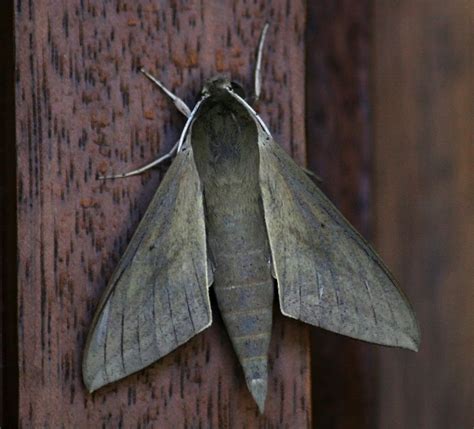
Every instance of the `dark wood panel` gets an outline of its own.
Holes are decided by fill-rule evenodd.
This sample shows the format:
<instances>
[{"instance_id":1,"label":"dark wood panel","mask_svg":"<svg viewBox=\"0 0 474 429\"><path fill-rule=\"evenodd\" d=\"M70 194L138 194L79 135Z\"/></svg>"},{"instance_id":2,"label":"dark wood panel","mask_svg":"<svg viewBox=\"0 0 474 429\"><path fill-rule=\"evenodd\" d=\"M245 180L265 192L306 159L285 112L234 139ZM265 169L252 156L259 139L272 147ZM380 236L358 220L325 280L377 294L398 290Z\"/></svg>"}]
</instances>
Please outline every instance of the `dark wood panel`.
<instances>
[{"instance_id":1,"label":"dark wood panel","mask_svg":"<svg viewBox=\"0 0 474 429\"><path fill-rule=\"evenodd\" d=\"M97 173L126 171L147 162L173 145L184 122L166 98L136 71L139 64L148 67L191 105L206 77L228 71L250 89L257 39L265 20L271 21L264 67L264 97L260 104L262 114L280 143L301 163L305 162L304 105L304 2L162 1L16 1L16 126L18 177L19 270L18 274L20 423L25 427L302 427L310 426L308 330L300 323L276 316L271 354L271 369L266 417L259 417L229 342L217 315L213 327L148 369L89 396L82 385L80 366L85 337L95 307L106 283L161 178L163 169L137 178L104 183L94 180Z\"/></svg>"},{"instance_id":2,"label":"dark wood panel","mask_svg":"<svg viewBox=\"0 0 474 429\"><path fill-rule=\"evenodd\" d=\"M474 423L474 290L473 167L474 69L472 60L474 9L472 0L440 1L403 0L396 2L374 2L374 88L376 160L375 165L376 240L382 255L393 269L413 304L419 319L422 337L419 354L390 350L381 350L378 401L378 428L471 428Z\"/></svg>"},{"instance_id":3,"label":"dark wood panel","mask_svg":"<svg viewBox=\"0 0 474 429\"><path fill-rule=\"evenodd\" d=\"M316 2L308 2L307 51L307 97L307 149L309 166L322 180L321 186L346 217L367 237L370 231L371 203L371 150L369 100L369 50L370 10L368 1L342 0L325 0ZM316 428L375 428L376 414L373 405L375 400L377 369L376 364L376 346L360 342L315 328L312 335L313 420Z\"/></svg>"},{"instance_id":4,"label":"dark wood panel","mask_svg":"<svg viewBox=\"0 0 474 429\"><path fill-rule=\"evenodd\" d=\"M0 302L0 427L7 420L13 421L17 419L18 385L18 351L16 337L16 271L17 252L16 237L16 177L14 88L14 43L13 20L13 2L1 2L0 7L0 33L3 45L0 54L0 151L0 283L1 287Z\"/></svg>"}]
</instances>

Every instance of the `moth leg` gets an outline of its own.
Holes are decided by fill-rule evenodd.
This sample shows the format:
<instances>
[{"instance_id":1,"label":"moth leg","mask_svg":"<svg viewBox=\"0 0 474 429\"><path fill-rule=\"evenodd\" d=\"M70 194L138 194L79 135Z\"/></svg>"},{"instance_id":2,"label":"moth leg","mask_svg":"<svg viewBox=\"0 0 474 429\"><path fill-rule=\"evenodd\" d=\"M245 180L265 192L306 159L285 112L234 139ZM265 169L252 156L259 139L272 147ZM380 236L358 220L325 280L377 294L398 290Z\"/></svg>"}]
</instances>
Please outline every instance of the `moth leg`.
<instances>
[{"instance_id":1,"label":"moth leg","mask_svg":"<svg viewBox=\"0 0 474 429\"><path fill-rule=\"evenodd\" d=\"M176 107L184 116L189 117L191 113L191 111L184 101L167 89L163 83L155 77L149 73L143 68L141 68L140 71L142 73L150 80L160 88L173 102Z\"/></svg>"},{"instance_id":2,"label":"moth leg","mask_svg":"<svg viewBox=\"0 0 474 429\"><path fill-rule=\"evenodd\" d=\"M264 44L267 32L269 27L269 23L266 23L263 28L260 38L258 47L257 56L254 75L254 102L257 102L261 94L262 81L261 74L261 70L263 51Z\"/></svg>"},{"instance_id":3,"label":"moth leg","mask_svg":"<svg viewBox=\"0 0 474 429\"><path fill-rule=\"evenodd\" d=\"M113 179L120 178L124 178L140 174L158 165L164 161L171 158L176 152L178 148L179 141L174 145L169 152L150 163L138 169L125 173L116 175L106 176L98 176L97 179L100 180Z\"/></svg>"}]
</instances>

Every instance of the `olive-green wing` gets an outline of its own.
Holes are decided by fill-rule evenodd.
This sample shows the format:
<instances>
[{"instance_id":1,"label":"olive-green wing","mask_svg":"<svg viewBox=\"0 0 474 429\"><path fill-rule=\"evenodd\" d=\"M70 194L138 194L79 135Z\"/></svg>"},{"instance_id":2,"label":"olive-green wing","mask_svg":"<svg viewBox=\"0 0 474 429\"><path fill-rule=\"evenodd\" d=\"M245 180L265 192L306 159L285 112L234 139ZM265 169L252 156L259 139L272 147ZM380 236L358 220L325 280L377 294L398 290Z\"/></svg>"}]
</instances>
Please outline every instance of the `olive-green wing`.
<instances>
[{"instance_id":1,"label":"olive-green wing","mask_svg":"<svg viewBox=\"0 0 474 429\"><path fill-rule=\"evenodd\" d=\"M371 246L364 240L307 176L280 147L269 138L260 138L260 180L265 217L271 249L274 274L278 283L280 306L283 314L331 331L370 342L417 350L419 342L419 331L413 311L391 275Z\"/></svg>"},{"instance_id":2,"label":"olive-green wing","mask_svg":"<svg viewBox=\"0 0 474 429\"><path fill-rule=\"evenodd\" d=\"M191 147L186 147L183 152L178 153L157 191L111 279L94 318L87 342L83 362L83 379L89 391L94 391L102 386L142 369L173 350L210 325L212 319L208 288L212 282L207 256L202 189L194 161Z\"/></svg>"}]
</instances>

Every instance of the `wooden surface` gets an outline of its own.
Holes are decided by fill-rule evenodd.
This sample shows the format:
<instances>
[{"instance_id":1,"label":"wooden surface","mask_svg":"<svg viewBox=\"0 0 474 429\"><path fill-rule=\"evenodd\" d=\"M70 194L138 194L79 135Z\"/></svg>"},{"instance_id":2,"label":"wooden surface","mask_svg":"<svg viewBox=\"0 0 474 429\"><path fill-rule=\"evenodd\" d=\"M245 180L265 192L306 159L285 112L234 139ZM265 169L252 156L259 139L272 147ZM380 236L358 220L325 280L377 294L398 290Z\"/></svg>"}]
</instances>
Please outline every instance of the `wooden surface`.
<instances>
[{"instance_id":1,"label":"wooden surface","mask_svg":"<svg viewBox=\"0 0 474 429\"><path fill-rule=\"evenodd\" d=\"M307 87L307 146L309 167L322 179L321 187L357 229L368 238L370 230L371 198L371 148L369 106L369 49L370 9L368 1L345 0L341 1L324 0L316 2L308 2L307 35L307 67L306 71ZM378 347L314 328L312 332L312 359L313 417L315 428L375 428L376 418L372 405L375 399L377 370L375 360Z\"/></svg>"},{"instance_id":2,"label":"wooden surface","mask_svg":"<svg viewBox=\"0 0 474 429\"><path fill-rule=\"evenodd\" d=\"M412 429L472 428L474 424L474 227L474 186L473 163L474 85L473 40L474 4L471 0L442 1L403 0L398 2L374 2L374 40L375 176L376 240L378 249L401 282L418 315L421 331L421 347L418 355L396 350L381 350L379 360L379 386L376 405L378 417L377 427Z\"/></svg>"},{"instance_id":3,"label":"wooden surface","mask_svg":"<svg viewBox=\"0 0 474 429\"><path fill-rule=\"evenodd\" d=\"M301 163L305 163L304 100L304 42L305 10L303 1L290 2L198 1L34 1L16 0L16 114L18 219L19 415L21 427L159 427L293 427L302 428L310 426L311 412L308 330L300 323L276 316L271 351L269 388L266 417L259 417L217 312L213 327L148 369L89 396L82 384L80 366L86 333L98 300L117 262L159 182L163 169L135 178L106 183L95 180L97 174L126 171L143 164L172 147L185 123L168 100L135 70L144 65L192 105L204 80L215 74L228 72L250 89L258 35L266 20L271 22L263 70L264 92L260 106L263 117L279 142Z\"/></svg>"}]
</instances>

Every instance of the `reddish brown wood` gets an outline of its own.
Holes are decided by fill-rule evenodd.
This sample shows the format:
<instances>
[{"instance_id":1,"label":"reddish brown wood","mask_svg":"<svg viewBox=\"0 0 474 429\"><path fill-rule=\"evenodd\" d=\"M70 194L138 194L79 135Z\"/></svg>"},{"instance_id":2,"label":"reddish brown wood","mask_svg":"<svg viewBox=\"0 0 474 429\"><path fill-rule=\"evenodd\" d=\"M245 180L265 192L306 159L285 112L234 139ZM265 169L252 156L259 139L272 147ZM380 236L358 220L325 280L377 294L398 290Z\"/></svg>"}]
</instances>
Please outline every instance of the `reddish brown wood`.
<instances>
[{"instance_id":1,"label":"reddish brown wood","mask_svg":"<svg viewBox=\"0 0 474 429\"><path fill-rule=\"evenodd\" d=\"M403 0L396 2L374 2L374 52L376 57L374 73L376 162L375 177L376 236L379 250L393 269L411 300L418 316L421 330L421 346L418 354L389 350L380 351L380 388L378 392L378 428L472 428L474 423L474 286L474 223L473 124L474 64L472 60L474 9L472 1L466 0L447 2L442 0L424 1Z\"/></svg>"},{"instance_id":2,"label":"reddish brown wood","mask_svg":"<svg viewBox=\"0 0 474 429\"><path fill-rule=\"evenodd\" d=\"M371 183L371 146L369 112L369 2L356 0L323 0L316 2L308 2L307 51L307 149L309 166L322 180L321 186L356 228L367 237L370 225ZM376 346L367 344L315 328L312 332L312 365L314 425L319 428L375 428L376 416L374 408L377 370L376 365Z\"/></svg>"},{"instance_id":3,"label":"reddish brown wood","mask_svg":"<svg viewBox=\"0 0 474 429\"><path fill-rule=\"evenodd\" d=\"M161 170L136 178L105 183L94 180L97 173L126 171L149 161L172 146L184 122L167 99L135 70L141 64L156 74L191 105L205 79L218 72L227 72L251 88L257 38L266 19L272 23L265 58L262 114L280 143L301 163L305 162L304 103L304 2L190 1L157 1L43 0L32 2L16 0L15 30L17 51L16 112L19 268L18 272L19 396L19 423L25 427L253 427L306 427L310 426L309 361L307 329L296 321L276 317L271 354L271 370L266 416L259 417L218 315L212 328L149 368L90 396L83 387L80 368L85 336L99 298L114 267L159 182Z\"/></svg>"}]
</instances>

